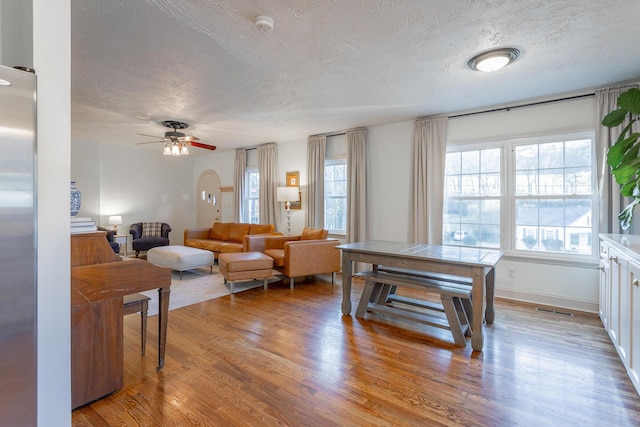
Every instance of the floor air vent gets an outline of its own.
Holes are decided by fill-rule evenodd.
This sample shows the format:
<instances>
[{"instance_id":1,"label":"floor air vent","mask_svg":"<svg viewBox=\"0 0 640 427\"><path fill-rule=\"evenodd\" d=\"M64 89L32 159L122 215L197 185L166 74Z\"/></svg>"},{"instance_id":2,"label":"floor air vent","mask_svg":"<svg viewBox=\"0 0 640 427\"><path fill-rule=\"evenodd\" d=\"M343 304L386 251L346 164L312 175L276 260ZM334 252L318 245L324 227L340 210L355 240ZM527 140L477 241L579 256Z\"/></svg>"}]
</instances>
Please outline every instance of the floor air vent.
<instances>
[{"instance_id":1,"label":"floor air vent","mask_svg":"<svg viewBox=\"0 0 640 427\"><path fill-rule=\"evenodd\" d=\"M547 313L556 314L564 316L573 317L573 314L569 312L557 311L558 310L548 309L544 308L536 307L536 310L539 311Z\"/></svg>"}]
</instances>

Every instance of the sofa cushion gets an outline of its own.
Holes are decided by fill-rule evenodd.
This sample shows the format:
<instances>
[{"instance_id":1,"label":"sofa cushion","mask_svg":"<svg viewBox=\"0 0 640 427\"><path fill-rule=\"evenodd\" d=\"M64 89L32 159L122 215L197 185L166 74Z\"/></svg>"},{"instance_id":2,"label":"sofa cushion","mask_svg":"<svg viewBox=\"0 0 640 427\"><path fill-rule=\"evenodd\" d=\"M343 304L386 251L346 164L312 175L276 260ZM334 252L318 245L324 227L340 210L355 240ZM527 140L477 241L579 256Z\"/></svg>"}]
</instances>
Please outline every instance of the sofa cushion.
<instances>
[{"instance_id":1,"label":"sofa cushion","mask_svg":"<svg viewBox=\"0 0 640 427\"><path fill-rule=\"evenodd\" d=\"M259 234L273 233L275 229L274 225L270 224L251 224L250 226L249 233L250 235Z\"/></svg>"},{"instance_id":2,"label":"sofa cushion","mask_svg":"<svg viewBox=\"0 0 640 427\"><path fill-rule=\"evenodd\" d=\"M244 236L249 234L250 224L244 223L231 223L229 227L229 231L226 240L229 242L233 242L242 243Z\"/></svg>"},{"instance_id":3,"label":"sofa cushion","mask_svg":"<svg viewBox=\"0 0 640 427\"><path fill-rule=\"evenodd\" d=\"M213 224L213 225L209 234L209 239L223 241L227 240L227 236L230 228L230 223L221 223L217 222Z\"/></svg>"},{"instance_id":4,"label":"sofa cushion","mask_svg":"<svg viewBox=\"0 0 640 427\"><path fill-rule=\"evenodd\" d=\"M161 237L162 226L162 222L142 222L142 237Z\"/></svg>"},{"instance_id":5,"label":"sofa cushion","mask_svg":"<svg viewBox=\"0 0 640 427\"><path fill-rule=\"evenodd\" d=\"M273 259L273 263L274 267L283 267L284 265L285 256L284 253L284 249L269 249L264 251L264 253Z\"/></svg>"},{"instance_id":6,"label":"sofa cushion","mask_svg":"<svg viewBox=\"0 0 640 427\"><path fill-rule=\"evenodd\" d=\"M300 240L313 240L326 239L328 232L327 230L316 228L305 227L302 232L300 236Z\"/></svg>"},{"instance_id":7,"label":"sofa cushion","mask_svg":"<svg viewBox=\"0 0 640 427\"><path fill-rule=\"evenodd\" d=\"M203 249L208 250L214 252L219 252L221 245L226 242L216 240L202 239L189 239L185 241L185 246L191 247L199 249Z\"/></svg>"}]
</instances>

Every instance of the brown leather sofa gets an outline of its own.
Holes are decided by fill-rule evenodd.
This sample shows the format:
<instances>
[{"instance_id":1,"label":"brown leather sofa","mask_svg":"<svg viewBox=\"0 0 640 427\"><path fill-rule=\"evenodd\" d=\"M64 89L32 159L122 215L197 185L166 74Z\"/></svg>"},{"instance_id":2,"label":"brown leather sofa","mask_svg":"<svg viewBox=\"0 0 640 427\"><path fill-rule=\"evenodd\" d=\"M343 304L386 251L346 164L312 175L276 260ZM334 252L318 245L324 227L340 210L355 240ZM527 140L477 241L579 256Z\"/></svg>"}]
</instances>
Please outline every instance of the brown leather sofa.
<instances>
[{"instance_id":1,"label":"brown leather sofa","mask_svg":"<svg viewBox=\"0 0 640 427\"><path fill-rule=\"evenodd\" d=\"M248 235L276 235L280 237L281 233L274 233L275 226L271 224L226 223L215 222L211 228L189 229L184 229L184 246L209 250L213 252L216 259L220 253L227 253L256 251L249 246L249 241L245 242L244 237Z\"/></svg>"},{"instance_id":2,"label":"brown leather sofa","mask_svg":"<svg viewBox=\"0 0 640 427\"><path fill-rule=\"evenodd\" d=\"M290 289L294 287L294 278L319 274L332 274L332 284L335 279L335 273L340 271L340 251L334 247L341 243L336 239L328 239L328 230L305 228L300 236L246 236L252 251L262 251L274 260L274 269L289 277Z\"/></svg>"}]
</instances>

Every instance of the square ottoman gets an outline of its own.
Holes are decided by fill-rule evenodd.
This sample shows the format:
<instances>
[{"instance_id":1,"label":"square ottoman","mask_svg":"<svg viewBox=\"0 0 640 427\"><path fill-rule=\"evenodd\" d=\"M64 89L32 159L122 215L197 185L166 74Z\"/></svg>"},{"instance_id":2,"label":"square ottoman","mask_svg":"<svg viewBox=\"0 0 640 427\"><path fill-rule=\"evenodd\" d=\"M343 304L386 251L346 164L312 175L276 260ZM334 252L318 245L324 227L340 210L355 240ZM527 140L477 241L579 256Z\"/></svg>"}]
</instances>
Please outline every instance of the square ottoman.
<instances>
[{"instance_id":1,"label":"square ottoman","mask_svg":"<svg viewBox=\"0 0 640 427\"><path fill-rule=\"evenodd\" d=\"M147 253L147 261L155 265L163 267L167 267L180 272L180 279L182 279L182 272L187 270L209 266L212 273L212 267L214 263L214 256L211 251L182 246L173 245L150 248Z\"/></svg>"},{"instance_id":2,"label":"square ottoman","mask_svg":"<svg viewBox=\"0 0 640 427\"><path fill-rule=\"evenodd\" d=\"M263 279L263 283L264 289L267 289L267 279L272 276L273 260L271 257L259 252L240 252L238 253L220 253L218 256L219 271L230 285L230 293L234 294L234 282L238 280L246 280Z\"/></svg>"}]
</instances>

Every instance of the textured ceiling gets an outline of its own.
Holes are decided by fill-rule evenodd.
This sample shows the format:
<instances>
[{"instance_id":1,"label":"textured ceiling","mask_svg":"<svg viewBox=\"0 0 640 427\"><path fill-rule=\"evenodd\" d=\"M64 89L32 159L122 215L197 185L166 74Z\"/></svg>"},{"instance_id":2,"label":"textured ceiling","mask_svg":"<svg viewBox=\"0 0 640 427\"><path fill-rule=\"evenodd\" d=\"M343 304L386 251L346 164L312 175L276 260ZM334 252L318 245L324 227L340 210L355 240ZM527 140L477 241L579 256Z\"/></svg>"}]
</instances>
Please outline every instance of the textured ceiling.
<instances>
[{"instance_id":1,"label":"textured ceiling","mask_svg":"<svg viewBox=\"0 0 640 427\"><path fill-rule=\"evenodd\" d=\"M602 86L612 83L640 79L640 49L637 26L640 9L639 0L522 1L516 0L177 0L72 0L72 138L77 141L96 141L131 145L150 140L136 133L162 135L165 130L158 122L167 119L187 121L192 126L185 132L225 150L267 142L305 141L308 135L411 119L415 117L464 111ZM472 72L466 66L467 59L482 50L509 45L523 50L519 60L497 73ZM268 15L274 19L274 30L262 33L253 23L258 15ZM193 149L194 154L206 154L210 151ZM141 150L154 144L139 146Z\"/></svg>"}]
</instances>

